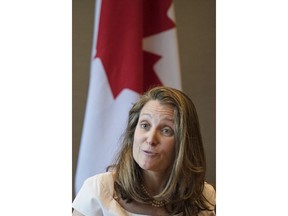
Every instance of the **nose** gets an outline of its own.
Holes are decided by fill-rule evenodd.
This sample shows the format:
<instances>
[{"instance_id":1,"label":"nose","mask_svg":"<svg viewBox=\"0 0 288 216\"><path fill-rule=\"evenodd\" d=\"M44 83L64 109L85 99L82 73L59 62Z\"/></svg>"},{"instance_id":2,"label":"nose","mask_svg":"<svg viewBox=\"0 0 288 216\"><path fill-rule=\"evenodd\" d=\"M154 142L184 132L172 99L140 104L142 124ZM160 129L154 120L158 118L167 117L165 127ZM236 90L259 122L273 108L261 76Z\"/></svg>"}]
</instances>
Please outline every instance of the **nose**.
<instances>
[{"instance_id":1,"label":"nose","mask_svg":"<svg viewBox=\"0 0 288 216\"><path fill-rule=\"evenodd\" d=\"M152 145L156 145L158 144L157 131L155 130L150 130L149 132L146 140L147 144Z\"/></svg>"}]
</instances>

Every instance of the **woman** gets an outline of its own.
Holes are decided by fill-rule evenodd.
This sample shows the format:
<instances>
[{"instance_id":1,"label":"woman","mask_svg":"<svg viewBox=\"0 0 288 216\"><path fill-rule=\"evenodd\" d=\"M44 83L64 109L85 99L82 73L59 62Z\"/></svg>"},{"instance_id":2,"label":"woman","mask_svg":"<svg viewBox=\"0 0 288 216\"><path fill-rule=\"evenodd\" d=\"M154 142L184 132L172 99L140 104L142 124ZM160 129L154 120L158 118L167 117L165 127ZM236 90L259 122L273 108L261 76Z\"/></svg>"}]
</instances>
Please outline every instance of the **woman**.
<instances>
[{"instance_id":1,"label":"woman","mask_svg":"<svg viewBox=\"0 0 288 216\"><path fill-rule=\"evenodd\" d=\"M114 165L110 167L108 172L96 175L86 180L80 191L73 202L73 215L103 215L116 216L129 215L133 216L142 215L181 215L185 216L202 215L215 215L215 191L212 186L205 182L206 164L199 124L196 110L191 100L181 91L171 88L162 86L153 88L141 97L138 102L134 104L129 113L128 124L123 139L121 148Z\"/></svg>"}]
</instances>

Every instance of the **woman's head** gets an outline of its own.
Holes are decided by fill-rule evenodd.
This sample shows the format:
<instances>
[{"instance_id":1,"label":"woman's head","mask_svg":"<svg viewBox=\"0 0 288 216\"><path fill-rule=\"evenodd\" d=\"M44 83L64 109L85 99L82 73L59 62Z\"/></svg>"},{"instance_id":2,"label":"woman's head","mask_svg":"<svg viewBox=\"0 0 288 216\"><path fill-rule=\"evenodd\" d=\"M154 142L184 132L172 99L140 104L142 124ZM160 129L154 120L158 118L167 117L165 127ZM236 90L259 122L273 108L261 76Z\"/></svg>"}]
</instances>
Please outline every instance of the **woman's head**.
<instances>
[{"instance_id":1,"label":"woman's head","mask_svg":"<svg viewBox=\"0 0 288 216\"><path fill-rule=\"evenodd\" d=\"M175 141L175 163L180 166L187 160L187 157L191 159L196 166L200 166L205 169L205 164L204 153L202 147L202 140L199 125L197 113L194 105L190 98L180 91L172 88L160 86L161 87L156 87L147 92L134 104L129 113L129 118L126 132L123 138L128 142L123 144L128 144L131 149L134 141L134 134L139 118L142 108L150 101L158 101L161 105L165 105L173 108L174 112L174 119L175 129L174 133ZM176 171L178 172L181 168L181 166Z\"/></svg>"},{"instance_id":2,"label":"woman's head","mask_svg":"<svg viewBox=\"0 0 288 216\"><path fill-rule=\"evenodd\" d=\"M204 177L206 170L205 158L197 113L194 105L190 98L182 92L176 89L161 86L153 88L144 94L133 106L130 111L126 130L123 137L122 146L116 165L116 175L120 184L124 185L122 189L127 192L133 194L138 192L137 186L128 187L128 184L138 184L142 179L142 169L137 158L133 157L133 146L137 133L135 134L136 129L139 125L141 118L143 107L149 111L149 106L153 111L153 106L159 107L167 113L167 117L173 122L169 125L173 130L173 142L168 136L169 145L173 145L173 156L169 165L169 170L166 185L163 191L159 196L174 194L176 202L179 199L187 199L192 196L197 197L202 193Z\"/></svg>"}]
</instances>

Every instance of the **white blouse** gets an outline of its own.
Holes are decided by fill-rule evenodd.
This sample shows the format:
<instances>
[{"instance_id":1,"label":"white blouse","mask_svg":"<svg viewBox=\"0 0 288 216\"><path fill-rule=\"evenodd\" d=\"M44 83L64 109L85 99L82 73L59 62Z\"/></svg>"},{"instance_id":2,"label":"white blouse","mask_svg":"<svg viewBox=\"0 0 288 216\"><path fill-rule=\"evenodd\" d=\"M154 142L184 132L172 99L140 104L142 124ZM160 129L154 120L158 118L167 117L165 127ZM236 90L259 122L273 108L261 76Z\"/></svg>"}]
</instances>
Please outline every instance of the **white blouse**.
<instances>
[{"instance_id":1,"label":"white blouse","mask_svg":"<svg viewBox=\"0 0 288 216\"><path fill-rule=\"evenodd\" d=\"M129 212L122 207L113 197L114 187L114 182L113 177L111 172L105 172L107 173L98 174L87 179L84 183L73 202L72 207L82 214L86 216L147 216L149 215L137 214ZM208 200L215 205L215 191L213 187L207 183L205 183L204 191L203 193L207 200ZM202 216L211 216L215 215L215 211L202 211L197 215ZM174 216L180 216L183 214L181 213Z\"/></svg>"}]
</instances>

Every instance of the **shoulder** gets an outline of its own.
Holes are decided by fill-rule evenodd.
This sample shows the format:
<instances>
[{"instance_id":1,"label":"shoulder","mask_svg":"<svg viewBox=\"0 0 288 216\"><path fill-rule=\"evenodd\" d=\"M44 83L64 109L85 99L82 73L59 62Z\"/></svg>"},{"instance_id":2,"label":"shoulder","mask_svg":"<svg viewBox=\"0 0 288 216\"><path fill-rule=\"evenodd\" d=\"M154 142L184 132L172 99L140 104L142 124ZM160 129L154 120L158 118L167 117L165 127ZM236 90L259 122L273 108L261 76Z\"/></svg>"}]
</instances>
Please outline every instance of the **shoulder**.
<instances>
[{"instance_id":1,"label":"shoulder","mask_svg":"<svg viewBox=\"0 0 288 216\"><path fill-rule=\"evenodd\" d=\"M206 182L204 184L203 194L204 196L207 200L209 204L207 205L209 205L212 206L210 205L215 206L216 204L216 192L213 186L210 184Z\"/></svg>"},{"instance_id":2,"label":"shoulder","mask_svg":"<svg viewBox=\"0 0 288 216\"><path fill-rule=\"evenodd\" d=\"M98 184L105 184L110 183L114 181L113 178L113 173L111 172L107 172L103 173L97 174L93 176L86 179L84 183L85 184L89 184L93 185Z\"/></svg>"},{"instance_id":3,"label":"shoulder","mask_svg":"<svg viewBox=\"0 0 288 216\"><path fill-rule=\"evenodd\" d=\"M203 189L204 193L215 193L215 189L212 185L207 182L204 182L204 191Z\"/></svg>"},{"instance_id":4,"label":"shoulder","mask_svg":"<svg viewBox=\"0 0 288 216\"><path fill-rule=\"evenodd\" d=\"M84 215L100 215L95 212L103 212L103 210L108 208L110 204L113 200L113 196L114 184L113 175L110 171L106 173L98 174L87 179L76 196L73 202L73 208Z\"/></svg>"},{"instance_id":5,"label":"shoulder","mask_svg":"<svg viewBox=\"0 0 288 216\"><path fill-rule=\"evenodd\" d=\"M104 190L110 193L112 193L114 185L113 173L111 172L105 172L107 173L103 173L95 175L86 179L83 186L90 189L95 192L99 192Z\"/></svg>"},{"instance_id":6,"label":"shoulder","mask_svg":"<svg viewBox=\"0 0 288 216\"><path fill-rule=\"evenodd\" d=\"M201 216L215 216L216 214L216 192L213 186L210 184L206 182L204 182L203 195L205 199L204 203L205 202L208 208L208 209L200 211L198 215Z\"/></svg>"}]
</instances>

